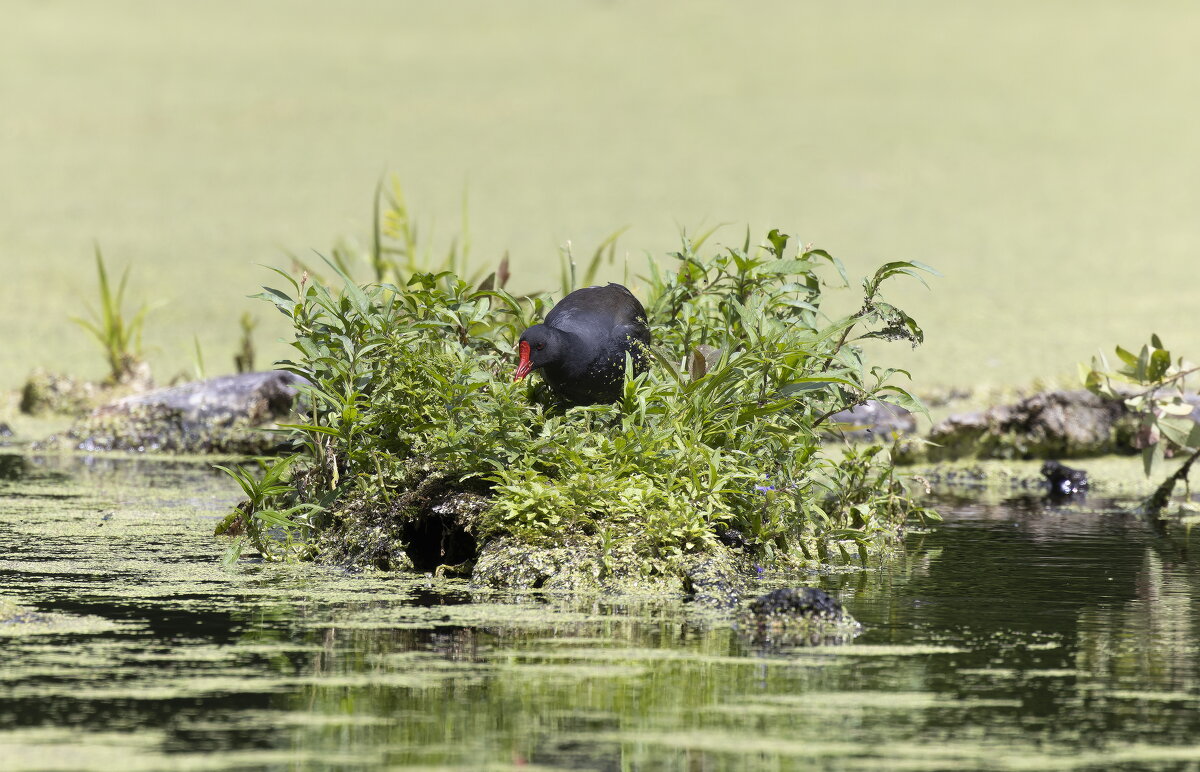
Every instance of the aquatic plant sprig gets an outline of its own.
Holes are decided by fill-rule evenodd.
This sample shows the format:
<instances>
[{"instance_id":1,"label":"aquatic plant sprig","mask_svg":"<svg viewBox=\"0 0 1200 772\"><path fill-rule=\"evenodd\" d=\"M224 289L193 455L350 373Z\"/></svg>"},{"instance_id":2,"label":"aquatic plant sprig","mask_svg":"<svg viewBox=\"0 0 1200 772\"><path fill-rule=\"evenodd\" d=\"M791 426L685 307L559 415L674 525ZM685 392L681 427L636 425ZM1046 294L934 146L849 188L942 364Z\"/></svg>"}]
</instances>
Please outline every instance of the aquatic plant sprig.
<instances>
[{"instance_id":1,"label":"aquatic plant sprig","mask_svg":"<svg viewBox=\"0 0 1200 772\"><path fill-rule=\"evenodd\" d=\"M308 537L314 524L312 518L324 510L321 505L311 502L298 503L284 508L274 508L267 503L294 492L286 476L299 455L271 459L259 458L254 460L258 468L256 474L245 464L233 466L213 465L236 481L248 498L216 528L216 535L227 533L232 529L241 531L227 549L221 563L227 566L237 562L247 544L257 550L266 560L279 561L304 557L309 554Z\"/></svg>"},{"instance_id":2,"label":"aquatic plant sprig","mask_svg":"<svg viewBox=\"0 0 1200 772\"><path fill-rule=\"evenodd\" d=\"M101 347L109 368L109 380L114 384L127 382L135 376L139 365L142 361L142 337L146 318L151 306L143 304L130 315L124 307L124 303L130 268L126 267L114 291L109 279L100 246L96 243L94 250L98 281L98 309L86 306L91 318L71 317L72 321L88 331Z\"/></svg>"}]
</instances>

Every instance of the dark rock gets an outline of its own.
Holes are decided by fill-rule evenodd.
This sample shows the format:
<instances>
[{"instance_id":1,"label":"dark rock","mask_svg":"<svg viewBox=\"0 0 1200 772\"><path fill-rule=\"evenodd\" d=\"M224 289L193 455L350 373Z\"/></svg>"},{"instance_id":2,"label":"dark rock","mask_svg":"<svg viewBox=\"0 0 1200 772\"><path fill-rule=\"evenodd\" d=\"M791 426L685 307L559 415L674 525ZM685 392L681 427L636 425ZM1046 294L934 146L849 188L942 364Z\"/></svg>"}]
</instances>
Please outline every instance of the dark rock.
<instances>
[{"instance_id":1,"label":"dark rock","mask_svg":"<svg viewBox=\"0 0 1200 772\"><path fill-rule=\"evenodd\" d=\"M863 404L834 414L828 419L833 433L850 439L861 440L871 440L890 435L912 433L918 426L914 415L906 409L883 400L871 400Z\"/></svg>"},{"instance_id":2,"label":"dark rock","mask_svg":"<svg viewBox=\"0 0 1200 772\"><path fill-rule=\"evenodd\" d=\"M1106 399L1081 390L1038 393L1013 405L993 407L985 411L953 415L934 426L927 438L932 445L923 450L927 461L938 461L971 458L1028 459L1037 458L1075 458L1115 453L1132 453L1136 422L1122 401Z\"/></svg>"},{"instance_id":3,"label":"dark rock","mask_svg":"<svg viewBox=\"0 0 1200 772\"><path fill-rule=\"evenodd\" d=\"M10 425L4 422L0 422L0 438L11 438L14 434L14 433Z\"/></svg>"},{"instance_id":4,"label":"dark rock","mask_svg":"<svg viewBox=\"0 0 1200 772\"><path fill-rule=\"evenodd\" d=\"M1086 471L1065 466L1057 461L1052 460L1044 463L1041 468L1041 473L1046 480L1050 496L1068 496L1084 492L1088 487L1088 480Z\"/></svg>"},{"instance_id":5,"label":"dark rock","mask_svg":"<svg viewBox=\"0 0 1200 772\"><path fill-rule=\"evenodd\" d=\"M773 590L752 600L743 622L754 642L776 645L813 645L823 643L842 643L848 641L861 632L862 626L845 610L837 599L817 588L803 587Z\"/></svg>"},{"instance_id":6,"label":"dark rock","mask_svg":"<svg viewBox=\"0 0 1200 772\"><path fill-rule=\"evenodd\" d=\"M725 528L718 536L718 540L723 544L733 549L739 550L743 550L751 543L742 531L732 528Z\"/></svg>"},{"instance_id":7,"label":"dark rock","mask_svg":"<svg viewBox=\"0 0 1200 772\"><path fill-rule=\"evenodd\" d=\"M290 414L298 394L296 386L302 379L287 372L274 371L225 376L125 397L99 407L72 426L65 438L52 438L49 442L63 443L84 451L117 450L199 453L262 454L270 452L277 443L277 439L257 429Z\"/></svg>"}]
</instances>

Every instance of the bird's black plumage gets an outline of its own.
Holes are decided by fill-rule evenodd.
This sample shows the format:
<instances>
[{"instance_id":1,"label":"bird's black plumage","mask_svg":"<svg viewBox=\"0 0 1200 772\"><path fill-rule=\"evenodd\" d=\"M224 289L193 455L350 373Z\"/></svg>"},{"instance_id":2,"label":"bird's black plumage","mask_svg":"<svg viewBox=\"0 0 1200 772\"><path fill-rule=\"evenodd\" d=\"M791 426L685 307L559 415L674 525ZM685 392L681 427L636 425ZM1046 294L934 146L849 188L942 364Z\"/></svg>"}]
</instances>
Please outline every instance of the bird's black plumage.
<instances>
[{"instance_id":1,"label":"bird's black plumage","mask_svg":"<svg viewBox=\"0 0 1200 772\"><path fill-rule=\"evenodd\" d=\"M644 372L648 365L648 350L650 335L643 306L626 287L612 282L606 286L582 288L569 294L548 313L543 323L530 327L521 335L519 347L521 359L514 377L521 378L538 368L555 395L567 403L581 405L615 401L620 397L627 353L631 357L635 373Z\"/></svg>"}]
</instances>

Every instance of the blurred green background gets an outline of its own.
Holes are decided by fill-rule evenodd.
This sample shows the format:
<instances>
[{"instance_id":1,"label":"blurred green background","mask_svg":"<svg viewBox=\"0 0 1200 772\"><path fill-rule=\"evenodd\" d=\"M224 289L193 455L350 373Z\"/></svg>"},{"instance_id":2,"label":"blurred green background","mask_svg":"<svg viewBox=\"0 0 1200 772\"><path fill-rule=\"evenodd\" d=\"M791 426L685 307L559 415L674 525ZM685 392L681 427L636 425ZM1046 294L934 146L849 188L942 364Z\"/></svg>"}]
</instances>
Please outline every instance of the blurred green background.
<instances>
[{"instance_id":1,"label":"blurred green background","mask_svg":"<svg viewBox=\"0 0 1200 772\"><path fill-rule=\"evenodd\" d=\"M247 296L272 277L263 267L369 232L371 194L382 173L397 172L416 214L443 245L457 229L463 192L469 193L473 258L488 263L511 251L517 289L555 288L558 246L569 240L585 254L616 228L631 226L620 243L636 265L675 246L678 230L730 222L720 237L730 243L777 226L840 257L859 276L886 259L918 259L942 270L932 289L895 285L892 295L926 326L927 346L891 358L915 371L917 389L948 385L1020 385L1069 373L1099 348L1139 345L1154 330L1174 349L1200 355L1194 279L1200 248L1200 5L1185 2L882 0L843 3L766 0L536 0L429 2L272 0L190 3L150 0L3 0L0 54L0 387L15 388L35 365L98 378L105 370L97 348L68 318L95 294L92 242L99 242L114 273L131 264L130 297L162 302L147 323L148 356L160 381L191 367L196 336L209 374L230 371L243 311L259 315L260 364L282 350L283 318Z\"/></svg>"}]
</instances>

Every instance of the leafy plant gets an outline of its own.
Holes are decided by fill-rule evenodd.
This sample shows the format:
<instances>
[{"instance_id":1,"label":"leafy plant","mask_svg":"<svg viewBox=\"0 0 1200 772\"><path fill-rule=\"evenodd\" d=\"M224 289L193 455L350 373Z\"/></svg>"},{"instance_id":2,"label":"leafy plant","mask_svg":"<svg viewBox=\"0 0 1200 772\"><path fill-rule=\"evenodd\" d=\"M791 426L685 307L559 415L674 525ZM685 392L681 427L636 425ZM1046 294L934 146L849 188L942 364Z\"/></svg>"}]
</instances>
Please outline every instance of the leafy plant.
<instances>
[{"instance_id":1,"label":"leafy plant","mask_svg":"<svg viewBox=\"0 0 1200 772\"><path fill-rule=\"evenodd\" d=\"M259 474L254 473L245 465L232 466L213 465L234 479L248 498L216 528L216 535L237 533L221 562L227 566L237 561L248 543L267 560L278 561L308 556L307 538L313 526L313 517L323 511L323 507L315 503L296 504L285 509L271 508L266 502L292 491L287 475L298 455L274 459L255 459Z\"/></svg>"},{"instance_id":2,"label":"leafy plant","mask_svg":"<svg viewBox=\"0 0 1200 772\"><path fill-rule=\"evenodd\" d=\"M1114 349L1120 365L1113 367L1102 353L1093 358L1090 367L1081 366L1081 375L1086 387L1092 392L1109 399L1120 400L1140 419L1135 441L1141 449L1144 472L1148 478L1159 474L1166 458L1182 454L1187 456L1178 469L1164 480L1145 504L1146 513L1156 516L1167 507L1177 483L1188 484L1188 474L1193 464L1200 456L1200 425L1191 418L1197 406L1187 398L1189 380L1200 368L1172 355L1156 334L1136 354L1119 346Z\"/></svg>"},{"instance_id":3,"label":"leafy plant","mask_svg":"<svg viewBox=\"0 0 1200 772\"><path fill-rule=\"evenodd\" d=\"M292 320L296 356L281 366L303 377L308 415L288 429L300 456L290 484L277 475L252 511L288 511L313 503L330 511L316 535L323 545L353 538L403 538L398 524L443 523L450 516L481 540L508 535L533 543L592 540L605 555L634 554L642 574L671 573L685 556L709 551L735 530L763 560L794 561L862 557L909 517L931 515L909 498L884 449L859 450L827 444L821 430L835 412L880 396L920 410L920 403L894 379L904 371L869 366L855 343L872 337L920 342L922 332L910 316L880 299L880 288L892 277L932 272L918 262L889 262L864 282L864 305L853 315L829 320L821 310L826 270L846 284L844 267L822 249L789 250L790 237L772 230L764 243L700 254L705 238L684 242L669 270L650 261L644 296L660 365L637 377L627 376L621 401L563 410L539 387L511 381L516 339L552 305L549 296L515 297L493 283L467 282L450 270L413 272L402 281L356 285L337 260L326 262L342 286L336 290L307 274L298 279L280 270L285 289L268 288L262 295ZM486 502L475 509L455 504L455 496L469 494ZM612 250L616 235L598 250L587 272ZM567 269L562 280L570 287L578 277Z\"/></svg>"},{"instance_id":4,"label":"leafy plant","mask_svg":"<svg viewBox=\"0 0 1200 772\"><path fill-rule=\"evenodd\" d=\"M130 316L124 309L124 296L129 275L129 267L123 273L114 293L110 283L100 248L95 245L95 256L98 278L99 310L87 306L91 319L72 317L73 321L88 331L102 348L109 368L109 380L114 383L126 383L134 377L142 356L142 335L146 316L150 309L144 304Z\"/></svg>"}]
</instances>

